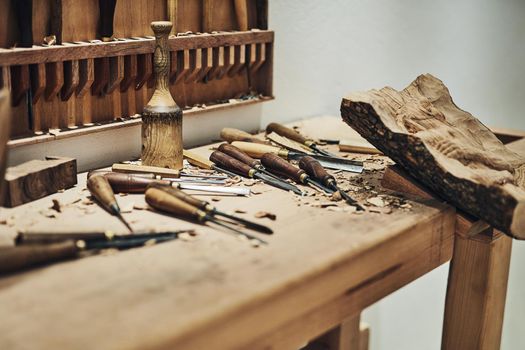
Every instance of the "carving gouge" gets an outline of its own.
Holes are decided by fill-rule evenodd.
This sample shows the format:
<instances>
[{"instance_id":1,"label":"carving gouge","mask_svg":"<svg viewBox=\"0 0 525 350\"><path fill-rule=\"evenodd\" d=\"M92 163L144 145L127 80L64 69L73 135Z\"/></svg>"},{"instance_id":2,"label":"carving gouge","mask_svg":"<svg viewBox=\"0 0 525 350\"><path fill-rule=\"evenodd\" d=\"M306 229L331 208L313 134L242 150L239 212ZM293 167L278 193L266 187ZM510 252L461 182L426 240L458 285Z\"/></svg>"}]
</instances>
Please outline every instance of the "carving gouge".
<instances>
[{"instance_id":1,"label":"carving gouge","mask_svg":"<svg viewBox=\"0 0 525 350\"><path fill-rule=\"evenodd\" d=\"M272 173L268 172L261 163L261 162L251 157L247 154L241 150L234 146L229 144L221 144L218 149L220 151L250 166L251 167L256 169L267 175L276 178L277 180L281 180L275 177Z\"/></svg>"},{"instance_id":2,"label":"carving gouge","mask_svg":"<svg viewBox=\"0 0 525 350\"><path fill-rule=\"evenodd\" d=\"M267 244L267 242L249 234L236 229L224 223L196 207L182 200L159 189L153 187L146 190L146 201L149 205L158 210L184 218L198 221L200 223L211 222L216 224L240 235L263 244Z\"/></svg>"},{"instance_id":3,"label":"carving gouge","mask_svg":"<svg viewBox=\"0 0 525 350\"><path fill-rule=\"evenodd\" d=\"M144 193L150 184L155 183L171 186L181 189L201 191L213 193L230 194L246 196L250 194L250 189L241 187L209 186L196 185L183 183L177 183L164 179L163 180L147 178L131 174L115 173L110 172L103 175L109 182L113 190L120 193Z\"/></svg>"},{"instance_id":4,"label":"carving gouge","mask_svg":"<svg viewBox=\"0 0 525 350\"><path fill-rule=\"evenodd\" d=\"M276 179L267 175L248 165L241 162L236 159L229 156L219 151L214 151L210 156L211 161L218 164L223 167L239 175L246 177L259 179L268 184L280 189L287 191L292 191L297 194L302 196L303 192L296 187L290 184L280 180L276 180Z\"/></svg>"},{"instance_id":5,"label":"carving gouge","mask_svg":"<svg viewBox=\"0 0 525 350\"><path fill-rule=\"evenodd\" d=\"M154 239L159 238L172 237L184 232L188 232L188 230L181 230L177 231L156 232L150 233L136 233L123 235L117 234L111 231L77 232L66 232L62 233L41 231L34 231L20 232L16 239L16 245L33 244L46 244L57 243L70 240L82 240L87 242L100 241L119 241L138 239Z\"/></svg>"},{"instance_id":6,"label":"carving gouge","mask_svg":"<svg viewBox=\"0 0 525 350\"><path fill-rule=\"evenodd\" d=\"M30 244L13 247L0 247L0 274L13 272L22 269L38 265L75 258L80 251L91 250L107 249L111 248L116 249L129 249L143 246L150 243L160 243L170 241L177 238L177 233L164 234L156 236L140 237L135 237L131 235L122 238L111 240L68 240L56 243L46 244Z\"/></svg>"},{"instance_id":7,"label":"carving gouge","mask_svg":"<svg viewBox=\"0 0 525 350\"><path fill-rule=\"evenodd\" d=\"M99 175L94 175L89 178L87 182L87 186L90 192L102 206L110 213L115 216L133 233L133 230L127 221L123 217L121 213L120 208L117 202L112 188L109 182L105 176Z\"/></svg>"},{"instance_id":8,"label":"carving gouge","mask_svg":"<svg viewBox=\"0 0 525 350\"><path fill-rule=\"evenodd\" d=\"M276 174L284 176L290 178L297 183L308 184L316 187L329 194L331 194L335 191L327 187L322 184L315 181L302 169L296 167L289 163L285 160L274 154L270 153L265 153L261 159L264 166L268 169L275 172Z\"/></svg>"},{"instance_id":9,"label":"carving gouge","mask_svg":"<svg viewBox=\"0 0 525 350\"><path fill-rule=\"evenodd\" d=\"M310 156L307 156L302 158L299 162L300 168L304 170L308 174L314 178L319 179L322 183L340 193L347 203L356 206L357 210L363 211L364 209L357 201L352 198L345 192L340 189L337 184L336 179L325 170L319 162Z\"/></svg>"},{"instance_id":10,"label":"carving gouge","mask_svg":"<svg viewBox=\"0 0 525 350\"><path fill-rule=\"evenodd\" d=\"M237 141L232 143L232 145L238 148L252 157L260 159L265 153L272 153L288 160L299 160L303 157L307 156L307 154L297 152L293 152L286 149L277 147L257 144L246 142ZM363 170L363 164L362 162L350 160L342 158L336 158L319 155L309 155L319 161L323 167L357 173L361 173Z\"/></svg>"},{"instance_id":11,"label":"carving gouge","mask_svg":"<svg viewBox=\"0 0 525 350\"><path fill-rule=\"evenodd\" d=\"M158 184L150 184L147 188L156 188L165 192L180 199L189 204L203 211L212 216L221 216L235 221L243 225L248 228L267 234L272 234L273 232L269 227L232 215L222 212L208 202L198 199L178 189L168 186L156 183Z\"/></svg>"},{"instance_id":12,"label":"carving gouge","mask_svg":"<svg viewBox=\"0 0 525 350\"><path fill-rule=\"evenodd\" d=\"M276 123L271 123L266 127L266 131L269 135L269 133L274 132L282 136L290 139L307 146L317 153L327 156L332 157L337 157L337 156L321 149L315 142L314 140L308 139L299 133L292 129L280 124Z\"/></svg>"},{"instance_id":13,"label":"carving gouge","mask_svg":"<svg viewBox=\"0 0 525 350\"><path fill-rule=\"evenodd\" d=\"M186 160L191 164L200 168L212 170L217 170L215 171L221 172L231 177L239 176L237 174L220 167L216 165L212 162L204 158L197 154L190 151L184 150L183 153Z\"/></svg>"},{"instance_id":14,"label":"carving gouge","mask_svg":"<svg viewBox=\"0 0 525 350\"><path fill-rule=\"evenodd\" d=\"M262 140L253 135L241 130L232 128L223 128L220 133L221 139L229 143L236 141L242 141L258 143L270 145L272 144L268 141Z\"/></svg>"},{"instance_id":15,"label":"carving gouge","mask_svg":"<svg viewBox=\"0 0 525 350\"><path fill-rule=\"evenodd\" d=\"M113 172L125 173L140 174L138 173L158 176L162 178L192 178L215 179L227 179L228 177L224 175L195 174L191 174L172 169L150 166L127 164L114 163L112 167Z\"/></svg>"}]
</instances>

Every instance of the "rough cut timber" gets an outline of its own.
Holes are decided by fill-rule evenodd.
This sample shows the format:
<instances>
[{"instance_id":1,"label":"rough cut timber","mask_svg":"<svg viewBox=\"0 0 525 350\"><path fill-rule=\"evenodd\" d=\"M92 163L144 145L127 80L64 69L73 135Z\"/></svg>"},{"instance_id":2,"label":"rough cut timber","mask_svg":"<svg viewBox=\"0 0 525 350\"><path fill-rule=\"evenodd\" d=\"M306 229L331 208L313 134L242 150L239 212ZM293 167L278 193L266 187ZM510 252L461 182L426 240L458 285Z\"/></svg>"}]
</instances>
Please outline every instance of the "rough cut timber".
<instances>
[{"instance_id":1,"label":"rough cut timber","mask_svg":"<svg viewBox=\"0 0 525 350\"><path fill-rule=\"evenodd\" d=\"M2 203L3 195L3 180L7 163L7 143L9 139L10 129L11 115L9 112L10 101L9 96L7 89L2 89L4 90L0 90L0 203Z\"/></svg>"},{"instance_id":2,"label":"rough cut timber","mask_svg":"<svg viewBox=\"0 0 525 350\"><path fill-rule=\"evenodd\" d=\"M4 185L5 189L5 207L15 207L22 204L27 203L54 193L60 190L70 188L77 184L77 171L76 160L72 158L48 157L44 160L33 160L14 167L7 168Z\"/></svg>"},{"instance_id":3,"label":"rough cut timber","mask_svg":"<svg viewBox=\"0 0 525 350\"><path fill-rule=\"evenodd\" d=\"M427 74L420 76L401 92L389 87L378 90L351 94L343 98L341 109L343 120L347 123L377 148L404 168L413 176L455 206L485 221L509 235L519 239L525 239L525 158L506 148L490 130L469 113L462 110L455 105L446 86L439 79Z\"/></svg>"}]
</instances>

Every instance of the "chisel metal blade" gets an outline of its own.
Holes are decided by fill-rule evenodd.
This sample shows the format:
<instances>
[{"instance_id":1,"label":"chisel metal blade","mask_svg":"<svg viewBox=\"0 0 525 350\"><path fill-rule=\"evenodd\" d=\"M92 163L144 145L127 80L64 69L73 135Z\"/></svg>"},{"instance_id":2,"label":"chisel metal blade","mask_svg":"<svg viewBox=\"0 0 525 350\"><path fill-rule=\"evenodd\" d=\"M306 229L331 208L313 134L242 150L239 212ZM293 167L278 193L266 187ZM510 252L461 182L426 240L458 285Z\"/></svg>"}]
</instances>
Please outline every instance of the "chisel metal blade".
<instances>
[{"instance_id":1,"label":"chisel metal blade","mask_svg":"<svg viewBox=\"0 0 525 350\"><path fill-rule=\"evenodd\" d=\"M286 182L278 180L263 173L259 172L257 172L254 176L254 177L262 180L266 183L278 188L282 189L286 191L291 191L298 195L303 196L304 194L300 189Z\"/></svg>"},{"instance_id":2,"label":"chisel metal blade","mask_svg":"<svg viewBox=\"0 0 525 350\"><path fill-rule=\"evenodd\" d=\"M330 169L340 170L357 173L362 173L364 168L362 162L354 161L342 158L337 158L320 155L309 155L314 158L324 167ZM292 152L288 152L288 159L299 160L307 154L303 154Z\"/></svg>"},{"instance_id":3,"label":"chisel metal blade","mask_svg":"<svg viewBox=\"0 0 525 350\"><path fill-rule=\"evenodd\" d=\"M241 187L236 187L214 186L192 185L189 184L179 183L177 185L178 188L188 190L192 190L208 192L212 193L231 194L242 196L248 196L251 192L249 188Z\"/></svg>"},{"instance_id":4,"label":"chisel metal blade","mask_svg":"<svg viewBox=\"0 0 525 350\"><path fill-rule=\"evenodd\" d=\"M315 144L312 144L311 146L310 144L310 148L314 150L315 152L325 156L332 157L337 157L337 155L331 153L320 148Z\"/></svg>"}]
</instances>

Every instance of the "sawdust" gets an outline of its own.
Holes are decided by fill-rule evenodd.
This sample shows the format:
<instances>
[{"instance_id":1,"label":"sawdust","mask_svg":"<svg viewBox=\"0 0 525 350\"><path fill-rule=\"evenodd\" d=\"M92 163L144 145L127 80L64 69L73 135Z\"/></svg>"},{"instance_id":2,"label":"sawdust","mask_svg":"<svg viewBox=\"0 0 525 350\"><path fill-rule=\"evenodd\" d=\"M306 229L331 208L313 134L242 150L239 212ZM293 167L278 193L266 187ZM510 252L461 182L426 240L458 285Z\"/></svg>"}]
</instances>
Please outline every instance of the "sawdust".
<instances>
[{"instance_id":1,"label":"sawdust","mask_svg":"<svg viewBox=\"0 0 525 350\"><path fill-rule=\"evenodd\" d=\"M275 214L268 212L264 211L260 211L253 215L257 218L267 218L273 221L275 221L277 217L276 214Z\"/></svg>"},{"instance_id":2,"label":"sawdust","mask_svg":"<svg viewBox=\"0 0 525 350\"><path fill-rule=\"evenodd\" d=\"M62 212L62 207L58 199L53 199L52 202L53 203L50 209L54 210L59 213Z\"/></svg>"}]
</instances>

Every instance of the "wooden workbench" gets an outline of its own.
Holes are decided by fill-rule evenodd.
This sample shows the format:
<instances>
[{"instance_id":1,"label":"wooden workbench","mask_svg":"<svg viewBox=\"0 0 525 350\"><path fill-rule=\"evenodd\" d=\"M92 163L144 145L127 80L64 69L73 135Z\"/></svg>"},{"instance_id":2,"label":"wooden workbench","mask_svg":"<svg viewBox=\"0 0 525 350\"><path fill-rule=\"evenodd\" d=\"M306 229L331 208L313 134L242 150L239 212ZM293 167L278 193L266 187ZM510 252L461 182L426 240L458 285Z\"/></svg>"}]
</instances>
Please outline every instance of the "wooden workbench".
<instances>
[{"instance_id":1,"label":"wooden workbench","mask_svg":"<svg viewBox=\"0 0 525 350\"><path fill-rule=\"evenodd\" d=\"M214 204L225 210L244 209L244 217L252 219L257 211L267 211L277 214L277 220L258 219L275 230L274 236L260 236L269 242L268 246L255 248L246 242L221 231L193 224L147 210L137 210L125 215L136 229L174 229L195 228L198 234L194 239L177 241L113 254L104 254L52 265L0 278L0 349L295 349L333 329L349 332L359 324L359 314L365 308L451 259L453 254L456 225L455 209L437 200L410 201L411 210L396 209L390 214L367 212L360 215L300 205L293 195L265 185L253 186L259 194L246 198L224 197ZM85 174L80 174L78 187L14 209L2 209L0 216L7 218L7 225L0 225L0 242L10 245L12 234L17 228L55 225L60 230L81 226L93 229L125 230L119 222L94 205L82 210L72 203L85 197ZM320 138L338 137L350 128L335 119L315 119L301 123L305 130L316 129ZM144 205L143 195L118 196L121 207ZM51 207L51 199L58 199L64 206L64 211L51 218L38 212ZM209 147L201 147L198 151L205 154L210 152ZM349 348L339 344L338 349ZM381 194L385 190L374 188Z\"/></svg>"}]
</instances>

